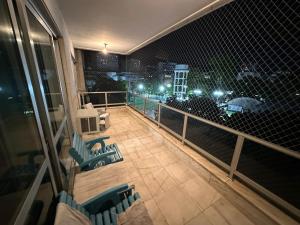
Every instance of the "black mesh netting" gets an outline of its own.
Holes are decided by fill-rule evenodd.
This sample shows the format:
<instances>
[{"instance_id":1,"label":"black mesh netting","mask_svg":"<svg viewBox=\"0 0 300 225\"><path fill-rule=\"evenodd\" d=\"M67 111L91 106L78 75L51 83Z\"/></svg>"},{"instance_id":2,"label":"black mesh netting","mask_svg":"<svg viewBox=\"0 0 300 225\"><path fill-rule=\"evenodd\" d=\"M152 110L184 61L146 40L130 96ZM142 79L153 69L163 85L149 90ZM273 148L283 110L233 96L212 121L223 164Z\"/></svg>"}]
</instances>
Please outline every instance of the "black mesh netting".
<instances>
[{"instance_id":1,"label":"black mesh netting","mask_svg":"<svg viewBox=\"0 0 300 225\"><path fill-rule=\"evenodd\" d=\"M242 0L233 2L169 34L133 53L127 57L127 70L144 77L144 92L162 96L168 105L266 140L294 150L299 150L300 142L300 73L299 20L299 1L292 0L278 1L261 0L253 1ZM176 64L188 64L187 90L183 101L173 96L173 77ZM160 85L164 85L165 89L160 89Z\"/></svg>"}]
</instances>

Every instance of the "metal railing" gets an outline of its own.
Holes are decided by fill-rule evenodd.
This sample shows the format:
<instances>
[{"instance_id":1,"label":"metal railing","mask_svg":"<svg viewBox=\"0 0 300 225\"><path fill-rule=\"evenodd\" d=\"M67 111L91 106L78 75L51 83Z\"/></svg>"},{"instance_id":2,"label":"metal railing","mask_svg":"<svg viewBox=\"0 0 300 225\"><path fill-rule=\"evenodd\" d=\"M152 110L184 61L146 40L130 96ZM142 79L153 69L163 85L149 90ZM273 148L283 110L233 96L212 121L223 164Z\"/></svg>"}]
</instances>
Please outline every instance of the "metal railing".
<instances>
[{"instance_id":1,"label":"metal railing","mask_svg":"<svg viewBox=\"0 0 300 225\"><path fill-rule=\"evenodd\" d=\"M106 107L104 108L115 106L119 106L126 105L127 93L127 91L110 91L106 92L80 92L78 93L79 105L81 109L83 105L88 103L92 103L95 108L102 107Z\"/></svg>"},{"instance_id":2,"label":"metal railing","mask_svg":"<svg viewBox=\"0 0 300 225\"><path fill-rule=\"evenodd\" d=\"M300 153L296 151L277 145L256 137L233 129L169 106L158 101L154 100L132 93L128 93L127 105L134 109L176 137L181 140L183 144L187 144L218 165L228 172L228 176L231 180L235 177L242 181L267 197L281 207L287 210L299 219L300 212L299 207L299 199L291 204L286 199L290 200L291 196L276 190L272 192L270 184L262 178L257 178L257 174L253 175L256 169L250 166L255 165L261 166L263 169L257 168L258 173L264 173L264 169L270 171L269 177L273 177L278 171L272 172L272 165L279 166L283 166L277 161L288 162L293 161L293 163L299 165ZM253 161L251 154L256 154L257 151L260 154L268 154L264 159L268 158L268 165L261 165L259 157ZM299 182L297 171L291 171L297 179L294 179L295 185L298 188ZM281 171L284 175L283 182L291 176L290 171ZM213 137L217 142L221 139L221 144L214 143ZM203 130L207 130L206 135L201 136L203 132ZM300 192L294 189L296 196ZM285 165L288 167L293 165Z\"/></svg>"},{"instance_id":3,"label":"metal railing","mask_svg":"<svg viewBox=\"0 0 300 225\"><path fill-rule=\"evenodd\" d=\"M264 176L269 176L271 181L278 171L271 173L274 164L282 163L288 167L293 164L298 165L294 170L292 166L292 171L282 171L283 175L282 183L285 185L288 178L298 183L300 179L300 175L296 175L300 157L300 153L242 132L172 107L155 100L129 92L123 91L111 91L109 92L82 92L78 93L80 103L80 107L90 102L96 107L111 107L123 105L127 105L134 109L150 120L176 137L184 144L188 145L213 162L222 168L228 173L228 177L232 180L236 178L242 181L256 190L298 218L300 214L299 205L297 201L292 203L289 201L292 197L272 188ZM263 159L268 159L267 164L263 165L264 161L260 162L260 159L254 159L250 157L256 157L256 154L266 154ZM283 191L287 193L299 192L296 188L300 185L297 183L292 191ZM257 173L262 173L262 178L257 177ZM264 173L266 169L269 174ZM291 172L293 175L291 179Z\"/></svg>"}]
</instances>

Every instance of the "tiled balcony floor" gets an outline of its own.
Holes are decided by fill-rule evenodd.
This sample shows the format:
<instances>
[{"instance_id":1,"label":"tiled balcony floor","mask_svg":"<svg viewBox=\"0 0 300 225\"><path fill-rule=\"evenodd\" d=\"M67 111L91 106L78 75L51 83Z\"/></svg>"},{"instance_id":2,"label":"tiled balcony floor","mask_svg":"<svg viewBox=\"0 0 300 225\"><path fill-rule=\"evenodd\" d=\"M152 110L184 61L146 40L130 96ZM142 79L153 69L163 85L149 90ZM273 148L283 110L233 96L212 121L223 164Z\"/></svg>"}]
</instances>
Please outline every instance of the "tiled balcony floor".
<instances>
[{"instance_id":1,"label":"tiled balcony floor","mask_svg":"<svg viewBox=\"0 0 300 225\"><path fill-rule=\"evenodd\" d=\"M109 141L117 143L124 157L124 161L96 169L92 171L84 172L76 175L74 189L74 196L79 204L110 187L123 183L135 184L137 192L139 192L152 219L154 224L162 224L177 225L186 224L190 225L195 224L200 225L235 224L239 225L256 224L246 216L220 193L216 190L198 173L196 168L192 165L183 152L177 151L175 147L169 142L164 139L161 135L124 108L111 110L111 126L106 132L96 135L88 135L84 137L87 139L95 136L108 135L112 136Z\"/></svg>"}]
</instances>

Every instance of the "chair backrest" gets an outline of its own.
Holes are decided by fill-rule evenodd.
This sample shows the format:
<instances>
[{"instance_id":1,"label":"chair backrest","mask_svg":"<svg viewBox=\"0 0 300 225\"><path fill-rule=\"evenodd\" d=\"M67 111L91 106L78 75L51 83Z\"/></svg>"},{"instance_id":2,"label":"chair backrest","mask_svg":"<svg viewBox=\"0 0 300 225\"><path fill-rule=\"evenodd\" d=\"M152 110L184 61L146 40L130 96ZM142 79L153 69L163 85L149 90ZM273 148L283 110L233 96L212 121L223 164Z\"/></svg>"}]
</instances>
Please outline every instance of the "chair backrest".
<instances>
[{"instance_id":1,"label":"chair backrest","mask_svg":"<svg viewBox=\"0 0 300 225\"><path fill-rule=\"evenodd\" d=\"M71 156L75 159L78 164L80 164L83 162L88 160L89 158L89 151L88 151L85 143L77 132L75 132L74 135L73 139L72 148L70 148L69 152Z\"/></svg>"},{"instance_id":2,"label":"chair backrest","mask_svg":"<svg viewBox=\"0 0 300 225\"><path fill-rule=\"evenodd\" d=\"M71 196L64 191L63 191L59 193L59 203L64 203L70 206L70 207L79 211L85 215L89 218L90 218L90 215L88 211L84 208L78 204L77 203Z\"/></svg>"}]
</instances>

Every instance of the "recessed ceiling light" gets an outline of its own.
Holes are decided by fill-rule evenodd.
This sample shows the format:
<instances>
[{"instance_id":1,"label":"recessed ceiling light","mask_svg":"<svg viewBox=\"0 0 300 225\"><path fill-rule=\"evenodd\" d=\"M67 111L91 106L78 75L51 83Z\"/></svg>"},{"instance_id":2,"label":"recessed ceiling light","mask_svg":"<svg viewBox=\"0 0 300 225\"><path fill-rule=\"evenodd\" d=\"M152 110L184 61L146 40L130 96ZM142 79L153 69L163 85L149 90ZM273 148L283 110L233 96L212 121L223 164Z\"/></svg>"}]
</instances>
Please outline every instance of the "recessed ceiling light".
<instances>
[{"instance_id":1,"label":"recessed ceiling light","mask_svg":"<svg viewBox=\"0 0 300 225\"><path fill-rule=\"evenodd\" d=\"M104 43L104 48L102 52L106 55L108 53L107 49L107 45L109 44Z\"/></svg>"}]
</instances>

